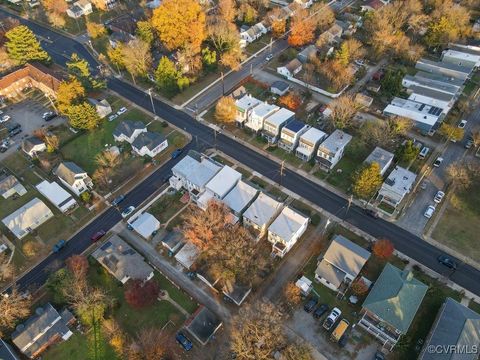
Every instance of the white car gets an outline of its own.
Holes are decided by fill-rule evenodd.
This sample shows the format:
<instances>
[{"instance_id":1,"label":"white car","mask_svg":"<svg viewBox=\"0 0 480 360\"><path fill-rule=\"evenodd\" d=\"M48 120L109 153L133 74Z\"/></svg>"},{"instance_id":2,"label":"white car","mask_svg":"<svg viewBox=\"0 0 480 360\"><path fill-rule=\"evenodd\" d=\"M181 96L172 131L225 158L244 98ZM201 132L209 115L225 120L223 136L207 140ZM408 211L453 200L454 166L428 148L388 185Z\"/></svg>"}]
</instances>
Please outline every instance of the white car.
<instances>
[{"instance_id":1,"label":"white car","mask_svg":"<svg viewBox=\"0 0 480 360\"><path fill-rule=\"evenodd\" d=\"M122 218L126 218L127 217L131 214L132 214L135 209L135 207L133 206L128 206L130 207L125 208L121 214Z\"/></svg>"},{"instance_id":2,"label":"white car","mask_svg":"<svg viewBox=\"0 0 480 360\"><path fill-rule=\"evenodd\" d=\"M438 191L435 196L434 198L434 202L438 204L442 201L445 195L446 194L442 191Z\"/></svg>"},{"instance_id":3,"label":"white car","mask_svg":"<svg viewBox=\"0 0 480 360\"><path fill-rule=\"evenodd\" d=\"M424 216L429 219L433 216L433 214L435 211L435 207L433 205L429 205L424 213Z\"/></svg>"},{"instance_id":4,"label":"white car","mask_svg":"<svg viewBox=\"0 0 480 360\"><path fill-rule=\"evenodd\" d=\"M265 57L267 58L265 59L267 62L273 59L273 54L269 54Z\"/></svg>"},{"instance_id":5,"label":"white car","mask_svg":"<svg viewBox=\"0 0 480 360\"><path fill-rule=\"evenodd\" d=\"M442 157L438 157L433 164L434 167L439 167L443 161L444 159Z\"/></svg>"},{"instance_id":6,"label":"white car","mask_svg":"<svg viewBox=\"0 0 480 360\"><path fill-rule=\"evenodd\" d=\"M108 117L108 121L110 122L114 120L119 116L115 113L116 114L113 114Z\"/></svg>"},{"instance_id":7,"label":"white car","mask_svg":"<svg viewBox=\"0 0 480 360\"><path fill-rule=\"evenodd\" d=\"M0 118L0 123L2 123L6 122L12 118L8 115L4 115L4 116Z\"/></svg>"},{"instance_id":8,"label":"white car","mask_svg":"<svg viewBox=\"0 0 480 360\"><path fill-rule=\"evenodd\" d=\"M127 110L127 108L125 107L121 107L117 112L117 113L115 114L120 115L124 114Z\"/></svg>"},{"instance_id":9,"label":"white car","mask_svg":"<svg viewBox=\"0 0 480 360\"><path fill-rule=\"evenodd\" d=\"M325 320L323 324L323 326L326 330L330 330L339 318L342 312L341 311L341 310L335 307L332 310L328 316Z\"/></svg>"},{"instance_id":10,"label":"white car","mask_svg":"<svg viewBox=\"0 0 480 360\"><path fill-rule=\"evenodd\" d=\"M354 60L354 63L359 66L364 66L365 64L365 60L361 59L356 59L358 60Z\"/></svg>"},{"instance_id":11,"label":"white car","mask_svg":"<svg viewBox=\"0 0 480 360\"><path fill-rule=\"evenodd\" d=\"M465 128L466 124L467 124L467 120L460 120L462 121L458 124L458 128L462 129Z\"/></svg>"}]
</instances>

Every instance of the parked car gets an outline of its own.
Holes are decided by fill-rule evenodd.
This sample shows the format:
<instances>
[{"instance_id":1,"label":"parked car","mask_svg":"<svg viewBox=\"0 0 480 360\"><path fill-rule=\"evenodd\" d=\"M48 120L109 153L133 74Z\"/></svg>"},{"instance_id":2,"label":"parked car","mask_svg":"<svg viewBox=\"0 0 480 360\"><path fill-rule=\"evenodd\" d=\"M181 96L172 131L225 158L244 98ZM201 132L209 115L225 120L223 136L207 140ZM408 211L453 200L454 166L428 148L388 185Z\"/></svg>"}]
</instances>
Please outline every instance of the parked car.
<instances>
[{"instance_id":1,"label":"parked car","mask_svg":"<svg viewBox=\"0 0 480 360\"><path fill-rule=\"evenodd\" d=\"M123 217L121 218L125 218L129 216L135 209L135 207L134 206L130 206L126 208L122 211L121 216Z\"/></svg>"},{"instance_id":2,"label":"parked car","mask_svg":"<svg viewBox=\"0 0 480 360\"><path fill-rule=\"evenodd\" d=\"M21 133L22 131L21 127L17 127L15 128L10 131L9 132L9 136L12 137Z\"/></svg>"},{"instance_id":3,"label":"parked car","mask_svg":"<svg viewBox=\"0 0 480 360\"><path fill-rule=\"evenodd\" d=\"M454 260L449 257L445 255L439 255L437 259L439 263L451 269L456 270L457 268L457 264Z\"/></svg>"},{"instance_id":4,"label":"parked car","mask_svg":"<svg viewBox=\"0 0 480 360\"><path fill-rule=\"evenodd\" d=\"M7 151L8 149L8 147L2 145L1 147L0 145L0 153L3 153Z\"/></svg>"},{"instance_id":5,"label":"parked car","mask_svg":"<svg viewBox=\"0 0 480 360\"><path fill-rule=\"evenodd\" d=\"M434 198L434 202L438 204L442 201L445 195L446 194L442 191L438 191L435 196Z\"/></svg>"},{"instance_id":6,"label":"parked car","mask_svg":"<svg viewBox=\"0 0 480 360\"><path fill-rule=\"evenodd\" d=\"M429 205L424 213L424 216L429 219L430 218L432 217L434 212L435 212L435 207L433 205Z\"/></svg>"},{"instance_id":7,"label":"parked car","mask_svg":"<svg viewBox=\"0 0 480 360\"><path fill-rule=\"evenodd\" d=\"M53 246L52 251L55 253L57 253L66 246L66 241L62 239L63 240L60 240Z\"/></svg>"},{"instance_id":8,"label":"parked car","mask_svg":"<svg viewBox=\"0 0 480 360\"><path fill-rule=\"evenodd\" d=\"M365 64L365 60L363 59L356 59L358 60L354 60L354 63L359 66L364 66Z\"/></svg>"},{"instance_id":9,"label":"parked car","mask_svg":"<svg viewBox=\"0 0 480 360\"><path fill-rule=\"evenodd\" d=\"M338 342L338 344L340 348L344 348L347 344L350 336L350 332L348 331L346 332L345 332L343 336L342 336Z\"/></svg>"},{"instance_id":10,"label":"parked car","mask_svg":"<svg viewBox=\"0 0 480 360\"><path fill-rule=\"evenodd\" d=\"M326 304L322 304L318 307L317 307L313 313L313 317L317 319L318 319L323 315L329 310L329 306Z\"/></svg>"},{"instance_id":11,"label":"parked car","mask_svg":"<svg viewBox=\"0 0 480 360\"><path fill-rule=\"evenodd\" d=\"M335 307L332 310L328 316L325 320L323 324L323 326L326 330L330 330L334 325L339 318L341 314L341 310Z\"/></svg>"},{"instance_id":12,"label":"parked car","mask_svg":"<svg viewBox=\"0 0 480 360\"><path fill-rule=\"evenodd\" d=\"M433 164L434 167L439 167L442 163L444 159L441 157L437 157L437 158Z\"/></svg>"},{"instance_id":13,"label":"parked car","mask_svg":"<svg viewBox=\"0 0 480 360\"><path fill-rule=\"evenodd\" d=\"M378 351L377 351L374 356L373 360L385 360L385 356L382 352Z\"/></svg>"},{"instance_id":14,"label":"parked car","mask_svg":"<svg viewBox=\"0 0 480 360\"><path fill-rule=\"evenodd\" d=\"M119 116L115 113L116 114L113 114L108 117L108 121L110 122L114 120Z\"/></svg>"},{"instance_id":15,"label":"parked car","mask_svg":"<svg viewBox=\"0 0 480 360\"><path fill-rule=\"evenodd\" d=\"M312 312L316 305L317 305L318 301L318 299L316 298L311 298L304 306L304 310L308 313Z\"/></svg>"},{"instance_id":16,"label":"parked car","mask_svg":"<svg viewBox=\"0 0 480 360\"><path fill-rule=\"evenodd\" d=\"M124 114L127 110L127 108L125 107L121 107L116 113L118 116Z\"/></svg>"},{"instance_id":17,"label":"parked car","mask_svg":"<svg viewBox=\"0 0 480 360\"><path fill-rule=\"evenodd\" d=\"M92 241L95 242L101 239L106 233L104 230L101 230L97 232L92 235L91 238Z\"/></svg>"},{"instance_id":18,"label":"parked car","mask_svg":"<svg viewBox=\"0 0 480 360\"><path fill-rule=\"evenodd\" d=\"M349 322L345 319L341 319L337 326L335 328L330 337L332 341L337 342L339 341L341 337L343 337L349 326Z\"/></svg>"},{"instance_id":19,"label":"parked car","mask_svg":"<svg viewBox=\"0 0 480 360\"><path fill-rule=\"evenodd\" d=\"M422 148L418 156L420 159L424 159L428 154L430 150L430 148L425 146L425 147Z\"/></svg>"},{"instance_id":20,"label":"parked car","mask_svg":"<svg viewBox=\"0 0 480 360\"><path fill-rule=\"evenodd\" d=\"M172 152L171 157L173 159L174 159L181 155L183 151L183 148L179 148L177 149L176 149Z\"/></svg>"},{"instance_id":21,"label":"parked car","mask_svg":"<svg viewBox=\"0 0 480 360\"><path fill-rule=\"evenodd\" d=\"M185 336L183 332L178 332L176 335L176 341L182 346L185 351L189 351L192 349L193 345L191 341Z\"/></svg>"},{"instance_id":22,"label":"parked car","mask_svg":"<svg viewBox=\"0 0 480 360\"><path fill-rule=\"evenodd\" d=\"M268 54L265 59L267 62L272 60L273 58L273 54Z\"/></svg>"},{"instance_id":23,"label":"parked car","mask_svg":"<svg viewBox=\"0 0 480 360\"><path fill-rule=\"evenodd\" d=\"M118 206L118 204L122 202L125 198L125 195L120 195L114 199L111 203L112 206Z\"/></svg>"},{"instance_id":24,"label":"parked car","mask_svg":"<svg viewBox=\"0 0 480 360\"><path fill-rule=\"evenodd\" d=\"M469 138L469 140L468 138L465 144L465 148L467 149L469 149L473 146L474 142L473 139Z\"/></svg>"},{"instance_id":25,"label":"parked car","mask_svg":"<svg viewBox=\"0 0 480 360\"><path fill-rule=\"evenodd\" d=\"M463 129L464 129L467 123L467 120L463 120L465 119L461 120L459 124L458 123L458 128Z\"/></svg>"},{"instance_id":26,"label":"parked car","mask_svg":"<svg viewBox=\"0 0 480 360\"><path fill-rule=\"evenodd\" d=\"M52 111L48 111L50 112L45 112L42 116L43 120L45 120L47 122L53 120L56 116L57 118L57 113L56 113Z\"/></svg>"},{"instance_id":27,"label":"parked car","mask_svg":"<svg viewBox=\"0 0 480 360\"><path fill-rule=\"evenodd\" d=\"M12 118L8 115L5 115L0 118L0 123L2 123L6 122Z\"/></svg>"},{"instance_id":28,"label":"parked car","mask_svg":"<svg viewBox=\"0 0 480 360\"><path fill-rule=\"evenodd\" d=\"M366 209L364 210L367 215L371 217L376 219L380 217L379 216L378 212L375 211L371 209Z\"/></svg>"}]
</instances>

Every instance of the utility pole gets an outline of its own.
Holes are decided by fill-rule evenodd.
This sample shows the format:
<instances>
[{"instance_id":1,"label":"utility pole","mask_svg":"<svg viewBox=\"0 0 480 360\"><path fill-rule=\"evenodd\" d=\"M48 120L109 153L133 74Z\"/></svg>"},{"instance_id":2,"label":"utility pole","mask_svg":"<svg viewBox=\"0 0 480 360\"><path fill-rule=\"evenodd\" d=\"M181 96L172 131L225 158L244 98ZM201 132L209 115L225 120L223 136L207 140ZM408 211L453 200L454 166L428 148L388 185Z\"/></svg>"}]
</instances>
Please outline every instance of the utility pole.
<instances>
[{"instance_id":1,"label":"utility pole","mask_svg":"<svg viewBox=\"0 0 480 360\"><path fill-rule=\"evenodd\" d=\"M150 96L151 103L153 112L156 118L157 115L156 114L153 98L152 95L152 88L150 88L149 87L148 92Z\"/></svg>"},{"instance_id":2,"label":"utility pole","mask_svg":"<svg viewBox=\"0 0 480 360\"><path fill-rule=\"evenodd\" d=\"M218 130L214 129L214 147L216 150L217 146L217 131Z\"/></svg>"},{"instance_id":3,"label":"utility pole","mask_svg":"<svg viewBox=\"0 0 480 360\"><path fill-rule=\"evenodd\" d=\"M269 48L270 50L270 54L272 52L273 38L270 38Z\"/></svg>"},{"instance_id":4,"label":"utility pole","mask_svg":"<svg viewBox=\"0 0 480 360\"><path fill-rule=\"evenodd\" d=\"M284 159L281 163L280 168L280 180L279 182L280 186L283 186L283 179L285 167L284 165L285 161Z\"/></svg>"},{"instance_id":5,"label":"utility pole","mask_svg":"<svg viewBox=\"0 0 480 360\"><path fill-rule=\"evenodd\" d=\"M221 75L222 87L222 94L224 97L225 93L225 89L224 80L224 76L223 71L221 71Z\"/></svg>"},{"instance_id":6,"label":"utility pole","mask_svg":"<svg viewBox=\"0 0 480 360\"><path fill-rule=\"evenodd\" d=\"M250 66L250 75L254 74L253 73L253 63L251 63Z\"/></svg>"},{"instance_id":7,"label":"utility pole","mask_svg":"<svg viewBox=\"0 0 480 360\"><path fill-rule=\"evenodd\" d=\"M346 211L347 214L349 210L353 201L353 195L349 195L351 196L348 199L348 203Z\"/></svg>"}]
</instances>

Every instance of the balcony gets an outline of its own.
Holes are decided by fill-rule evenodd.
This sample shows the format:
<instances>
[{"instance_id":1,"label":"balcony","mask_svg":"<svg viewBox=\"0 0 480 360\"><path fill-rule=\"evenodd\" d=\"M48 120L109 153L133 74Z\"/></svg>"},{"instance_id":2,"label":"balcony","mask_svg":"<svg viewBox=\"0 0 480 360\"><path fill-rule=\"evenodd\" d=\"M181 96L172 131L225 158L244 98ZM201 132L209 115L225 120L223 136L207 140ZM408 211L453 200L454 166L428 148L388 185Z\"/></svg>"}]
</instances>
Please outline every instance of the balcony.
<instances>
[{"instance_id":1,"label":"balcony","mask_svg":"<svg viewBox=\"0 0 480 360\"><path fill-rule=\"evenodd\" d=\"M358 323L358 325L371 334L379 341L383 344L383 346L391 351L399 340L401 336L401 334L396 333L394 329L391 328L386 324L365 313Z\"/></svg>"}]
</instances>

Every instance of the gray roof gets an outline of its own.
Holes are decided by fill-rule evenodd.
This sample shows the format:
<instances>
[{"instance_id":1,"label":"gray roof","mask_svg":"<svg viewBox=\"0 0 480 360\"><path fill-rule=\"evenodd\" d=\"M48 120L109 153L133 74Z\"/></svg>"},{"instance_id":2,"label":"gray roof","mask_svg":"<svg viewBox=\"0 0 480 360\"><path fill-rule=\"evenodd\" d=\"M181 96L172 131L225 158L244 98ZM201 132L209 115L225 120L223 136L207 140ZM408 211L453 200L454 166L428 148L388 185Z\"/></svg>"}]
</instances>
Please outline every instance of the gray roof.
<instances>
[{"instance_id":1,"label":"gray roof","mask_svg":"<svg viewBox=\"0 0 480 360\"><path fill-rule=\"evenodd\" d=\"M205 345L208 341L220 327L222 324L221 320L211 311L205 307L201 307L192 317L191 319L187 320L188 324L186 328L199 342Z\"/></svg>"},{"instance_id":2,"label":"gray roof","mask_svg":"<svg viewBox=\"0 0 480 360\"><path fill-rule=\"evenodd\" d=\"M322 151L331 153L332 154L336 154L340 150L344 148L351 140L352 136L346 133L341 130L337 129L325 140L321 143L320 147Z\"/></svg>"},{"instance_id":3,"label":"gray roof","mask_svg":"<svg viewBox=\"0 0 480 360\"><path fill-rule=\"evenodd\" d=\"M429 287L413 277L413 273L407 270L401 270L388 263L387 263L372 289L369 293L362 306L404 334L407 332Z\"/></svg>"},{"instance_id":4,"label":"gray roof","mask_svg":"<svg viewBox=\"0 0 480 360\"><path fill-rule=\"evenodd\" d=\"M68 311L59 314L55 308L48 302L43 308L38 308L35 314L22 324L18 325L16 330L11 335L13 343L20 349L22 353L30 357L44 346L47 345L52 338L60 335L60 337L69 332L67 325L67 323L74 318ZM59 321L56 320L60 317Z\"/></svg>"},{"instance_id":5,"label":"gray roof","mask_svg":"<svg viewBox=\"0 0 480 360\"><path fill-rule=\"evenodd\" d=\"M0 175L0 195L2 195L8 191L12 188L20 184L16 177L12 175L8 175L4 174L5 175Z\"/></svg>"},{"instance_id":6,"label":"gray roof","mask_svg":"<svg viewBox=\"0 0 480 360\"><path fill-rule=\"evenodd\" d=\"M454 77L448 77L440 74L436 74L423 71L419 71L415 74L415 78L421 78L426 79L443 82L446 83L457 86L462 86L464 82L462 79L452 78Z\"/></svg>"},{"instance_id":7,"label":"gray roof","mask_svg":"<svg viewBox=\"0 0 480 360\"><path fill-rule=\"evenodd\" d=\"M93 252L92 256L113 275L117 279L122 282L127 278L145 280L153 273L153 269L144 261L144 258L133 249L122 239L117 235L112 235L103 245Z\"/></svg>"},{"instance_id":8,"label":"gray roof","mask_svg":"<svg viewBox=\"0 0 480 360\"><path fill-rule=\"evenodd\" d=\"M356 277L360 272L360 271L369 258L371 253L355 243L340 235L336 235L332 241L323 258L338 269L351 276Z\"/></svg>"},{"instance_id":9,"label":"gray roof","mask_svg":"<svg viewBox=\"0 0 480 360\"><path fill-rule=\"evenodd\" d=\"M380 166L380 170L384 169L389 163L391 163L395 155L379 147L376 147L370 154L366 159L365 162L370 164L371 163L375 162L379 164Z\"/></svg>"},{"instance_id":10,"label":"gray roof","mask_svg":"<svg viewBox=\"0 0 480 360\"><path fill-rule=\"evenodd\" d=\"M185 179L189 181L199 188L203 188L213 177L219 170L220 172L221 167L208 158L202 158L197 152L190 151L188 155L186 156L171 169L174 174L178 174Z\"/></svg>"},{"instance_id":11,"label":"gray roof","mask_svg":"<svg viewBox=\"0 0 480 360\"><path fill-rule=\"evenodd\" d=\"M317 49L315 45L310 45L306 47L297 55L298 61L299 59L302 63L306 63L309 60L311 56L315 56L317 51Z\"/></svg>"},{"instance_id":12,"label":"gray roof","mask_svg":"<svg viewBox=\"0 0 480 360\"><path fill-rule=\"evenodd\" d=\"M446 101L447 102L453 99L454 95L453 94L449 94L441 91L437 91L429 88L417 85L413 85L409 88L416 94L417 94L425 96L442 101Z\"/></svg>"},{"instance_id":13,"label":"gray roof","mask_svg":"<svg viewBox=\"0 0 480 360\"><path fill-rule=\"evenodd\" d=\"M283 91L287 90L290 86L289 84L283 81L276 81L271 84L271 88L275 88L281 91Z\"/></svg>"},{"instance_id":14,"label":"gray roof","mask_svg":"<svg viewBox=\"0 0 480 360\"><path fill-rule=\"evenodd\" d=\"M22 149L26 152L30 152L36 145L40 145L44 144L44 141L43 141L37 137L33 136L23 140L22 145Z\"/></svg>"},{"instance_id":15,"label":"gray roof","mask_svg":"<svg viewBox=\"0 0 480 360\"><path fill-rule=\"evenodd\" d=\"M158 133L155 133L147 131L142 133L133 141L132 146L140 150L144 147L148 147L146 149L153 150L156 148L166 140L166 138L162 135Z\"/></svg>"},{"instance_id":16,"label":"gray roof","mask_svg":"<svg viewBox=\"0 0 480 360\"><path fill-rule=\"evenodd\" d=\"M117 137L124 135L130 138L136 129L137 130L142 130L146 129L146 125L143 122L139 121L135 121L125 120L118 124L118 125L115 129L112 134Z\"/></svg>"},{"instance_id":17,"label":"gray roof","mask_svg":"<svg viewBox=\"0 0 480 360\"><path fill-rule=\"evenodd\" d=\"M467 307L448 297L442 308L432 329L429 341L425 342L425 350L430 346L435 346L439 345L446 346L453 345L460 346L466 346L471 349L475 346L480 346L480 315ZM449 353L433 353L426 351L420 357L421 360L473 360L478 358L478 354L470 353L461 354Z\"/></svg>"},{"instance_id":18,"label":"gray roof","mask_svg":"<svg viewBox=\"0 0 480 360\"><path fill-rule=\"evenodd\" d=\"M0 359L3 360L20 360L10 346L1 339L0 340Z\"/></svg>"},{"instance_id":19,"label":"gray roof","mask_svg":"<svg viewBox=\"0 0 480 360\"><path fill-rule=\"evenodd\" d=\"M63 162L58 165L54 172L58 177L62 179L66 182L71 185L73 185L75 181L75 175L81 174L85 174L86 172L76 164L73 162Z\"/></svg>"}]
</instances>

